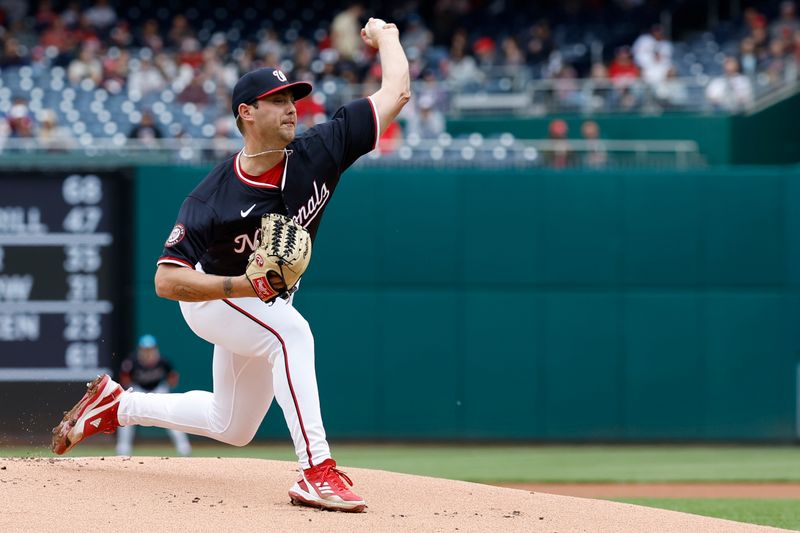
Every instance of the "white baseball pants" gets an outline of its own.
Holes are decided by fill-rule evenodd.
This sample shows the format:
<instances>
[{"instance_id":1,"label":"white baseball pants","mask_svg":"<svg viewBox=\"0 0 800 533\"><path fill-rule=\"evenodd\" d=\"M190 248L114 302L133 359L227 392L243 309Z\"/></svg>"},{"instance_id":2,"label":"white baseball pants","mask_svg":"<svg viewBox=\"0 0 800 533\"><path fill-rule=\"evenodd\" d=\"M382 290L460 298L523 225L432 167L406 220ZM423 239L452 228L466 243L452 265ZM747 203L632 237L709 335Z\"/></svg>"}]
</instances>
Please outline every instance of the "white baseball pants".
<instances>
[{"instance_id":1,"label":"white baseball pants","mask_svg":"<svg viewBox=\"0 0 800 533\"><path fill-rule=\"evenodd\" d=\"M279 299L269 305L254 297L193 303L179 302L185 321L197 335L214 345L213 364L213 392L195 391L178 394L147 394L135 392L122 394L117 417L121 425L156 426L204 436L237 446L244 446L252 440L274 397L279 403L290 431L301 467L308 468L331 457L323 426L315 372L313 336L307 322L288 300Z\"/></svg>"},{"instance_id":2,"label":"white baseball pants","mask_svg":"<svg viewBox=\"0 0 800 533\"><path fill-rule=\"evenodd\" d=\"M126 456L132 455L135 436L135 425L119 427L116 433L117 440L116 445L116 451L117 455ZM185 457L191 455L191 445L186 434L174 429L166 429L175 448L178 454ZM170 392L169 384L162 383L150 392L154 394L166 394ZM142 389L134 385L130 390L138 392L144 392Z\"/></svg>"}]
</instances>

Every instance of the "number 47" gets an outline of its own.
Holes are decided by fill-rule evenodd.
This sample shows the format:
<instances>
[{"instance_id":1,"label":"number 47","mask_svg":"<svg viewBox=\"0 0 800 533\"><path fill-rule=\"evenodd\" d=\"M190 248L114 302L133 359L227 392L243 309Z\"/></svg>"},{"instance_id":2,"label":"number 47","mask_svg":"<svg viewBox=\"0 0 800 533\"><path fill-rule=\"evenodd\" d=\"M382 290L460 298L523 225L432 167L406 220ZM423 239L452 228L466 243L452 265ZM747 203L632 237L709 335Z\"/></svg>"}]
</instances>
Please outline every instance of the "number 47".
<instances>
[{"instance_id":1,"label":"number 47","mask_svg":"<svg viewBox=\"0 0 800 533\"><path fill-rule=\"evenodd\" d=\"M63 227L66 231L74 233L88 233L95 232L102 217L102 210L98 207L92 205L87 207L72 207L63 222Z\"/></svg>"}]
</instances>

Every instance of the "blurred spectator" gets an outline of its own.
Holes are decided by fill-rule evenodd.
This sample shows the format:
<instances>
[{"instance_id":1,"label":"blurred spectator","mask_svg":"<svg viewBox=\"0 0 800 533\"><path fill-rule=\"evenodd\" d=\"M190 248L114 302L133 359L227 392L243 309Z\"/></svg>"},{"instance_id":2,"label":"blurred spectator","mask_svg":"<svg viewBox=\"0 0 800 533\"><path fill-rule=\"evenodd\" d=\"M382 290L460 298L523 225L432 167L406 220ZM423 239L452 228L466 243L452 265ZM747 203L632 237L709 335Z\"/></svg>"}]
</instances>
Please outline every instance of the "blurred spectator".
<instances>
[{"instance_id":1,"label":"blurred spectator","mask_svg":"<svg viewBox=\"0 0 800 533\"><path fill-rule=\"evenodd\" d=\"M133 36L130 30L130 26L128 22L124 20L120 20L112 29L110 33L110 44L119 47L130 47L133 43Z\"/></svg>"},{"instance_id":2,"label":"blurred spectator","mask_svg":"<svg viewBox=\"0 0 800 533\"><path fill-rule=\"evenodd\" d=\"M153 61L155 67L158 68L168 82L177 82L181 73L172 55L162 51L156 54ZM183 83L184 79L180 79L181 83Z\"/></svg>"},{"instance_id":3,"label":"blurred spectator","mask_svg":"<svg viewBox=\"0 0 800 533\"><path fill-rule=\"evenodd\" d=\"M554 97L559 106L571 109L580 109L584 101L577 75L577 71L570 64L566 64L554 75L553 86Z\"/></svg>"},{"instance_id":4,"label":"blurred spectator","mask_svg":"<svg viewBox=\"0 0 800 533\"><path fill-rule=\"evenodd\" d=\"M85 79L89 79L97 86L102 80L103 71L101 62L96 55L96 48L92 45L84 45L81 49L79 56L70 63L67 72L67 76L71 84L77 85Z\"/></svg>"},{"instance_id":5,"label":"blurred spectator","mask_svg":"<svg viewBox=\"0 0 800 533\"><path fill-rule=\"evenodd\" d=\"M32 138L35 136L34 129L34 122L29 112L28 102L24 97L18 96L14 100L8 114L8 124L11 138Z\"/></svg>"},{"instance_id":6,"label":"blurred spectator","mask_svg":"<svg viewBox=\"0 0 800 533\"><path fill-rule=\"evenodd\" d=\"M764 29L767 25L767 18L755 8L751 6L745 9L743 13L743 18L745 25L745 35L751 35L760 29Z\"/></svg>"},{"instance_id":7,"label":"blurred spectator","mask_svg":"<svg viewBox=\"0 0 800 533\"><path fill-rule=\"evenodd\" d=\"M625 47L620 47L617 51L616 55L609 67L609 77L612 83L613 91L611 97L612 106L624 110L628 111L637 107L639 103L638 92L636 85L638 81L640 72L634 63L629 48Z\"/></svg>"},{"instance_id":8,"label":"blurred spectator","mask_svg":"<svg viewBox=\"0 0 800 533\"><path fill-rule=\"evenodd\" d=\"M656 89L666 80L668 72L672 66L669 60L663 57L659 52L655 52L648 65L648 66L642 69L642 80L653 89Z\"/></svg>"},{"instance_id":9,"label":"blurred spectator","mask_svg":"<svg viewBox=\"0 0 800 533\"><path fill-rule=\"evenodd\" d=\"M783 40L776 38L769 43L769 53L764 62L764 67L766 70L768 84L773 87L778 87L789 81L787 78L788 68L788 57L786 53L786 48Z\"/></svg>"},{"instance_id":10,"label":"blurred spectator","mask_svg":"<svg viewBox=\"0 0 800 533\"><path fill-rule=\"evenodd\" d=\"M780 3L779 18L770 25L770 36L774 39L780 39L787 42L791 40L794 34L800 27L800 22L798 22L795 2L790 0L785 0Z\"/></svg>"},{"instance_id":11,"label":"blurred spectator","mask_svg":"<svg viewBox=\"0 0 800 533\"><path fill-rule=\"evenodd\" d=\"M677 69L672 65L667 72L666 79L660 84L653 88L656 99L663 108L668 109L674 109L683 106L688 103L689 98L688 89L684 81L678 75Z\"/></svg>"},{"instance_id":12,"label":"blurred spectator","mask_svg":"<svg viewBox=\"0 0 800 533\"><path fill-rule=\"evenodd\" d=\"M740 44L740 62L743 75L744 74L751 77L756 75L759 65L759 60L756 54L755 43L752 37L745 37Z\"/></svg>"},{"instance_id":13,"label":"blurred spectator","mask_svg":"<svg viewBox=\"0 0 800 533\"><path fill-rule=\"evenodd\" d=\"M3 45L3 53L0 57L0 67L13 67L27 65L30 61L28 57L25 54L18 40L13 37L7 37Z\"/></svg>"},{"instance_id":14,"label":"blurred spectator","mask_svg":"<svg viewBox=\"0 0 800 533\"><path fill-rule=\"evenodd\" d=\"M436 137L445 132L446 123L444 115L441 110L437 108L435 98L424 94L419 101L419 120L420 136L429 138Z\"/></svg>"},{"instance_id":15,"label":"blurred spectator","mask_svg":"<svg viewBox=\"0 0 800 533\"><path fill-rule=\"evenodd\" d=\"M552 51L547 60L541 67L541 73L544 78L552 78L563 68L564 62L561 50L556 49Z\"/></svg>"},{"instance_id":16,"label":"blurred spectator","mask_svg":"<svg viewBox=\"0 0 800 533\"><path fill-rule=\"evenodd\" d=\"M113 26L117 19L116 13L113 7L109 4L109 0L96 0L93 6L86 10L85 15L92 25L102 33L105 33Z\"/></svg>"},{"instance_id":17,"label":"blurred spectator","mask_svg":"<svg viewBox=\"0 0 800 533\"><path fill-rule=\"evenodd\" d=\"M732 112L738 112L746 109L753 104L753 88L750 80L739 72L739 65L737 59L733 57L727 57L723 64L724 71L723 75L713 79L706 88L706 97L709 103L716 109Z\"/></svg>"},{"instance_id":18,"label":"blurred spectator","mask_svg":"<svg viewBox=\"0 0 800 533\"><path fill-rule=\"evenodd\" d=\"M568 131L568 125L564 120L558 119L554 119L549 123L548 130L548 135L551 142L548 148L543 150L544 152L543 157L546 165L555 169L562 169L567 168L573 165L574 155L569 140L567 139Z\"/></svg>"},{"instance_id":19,"label":"blurred spectator","mask_svg":"<svg viewBox=\"0 0 800 533\"><path fill-rule=\"evenodd\" d=\"M0 3L0 10L6 15L8 26L13 26L27 15L29 7L29 2L26 0L2 0Z\"/></svg>"},{"instance_id":20,"label":"blurred spectator","mask_svg":"<svg viewBox=\"0 0 800 533\"><path fill-rule=\"evenodd\" d=\"M107 53L103 62L103 76L102 85L110 94L117 94L121 93L126 84L129 77L129 72L130 54L128 50L112 47Z\"/></svg>"},{"instance_id":21,"label":"blurred spectator","mask_svg":"<svg viewBox=\"0 0 800 533\"><path fill-rule=\"evenodd\" d=\"M56 17L52 22L51 26L41 34L39 44L44 48L54 47L60 55L72 49L75 43L73 34L67 27L63 19Z\"/></svg>"},{"instance_id":22,"label":"blurred spectator","mask_svg":"<svg viewBox=\"0 0 800 533\"><path fill-rule=\"evenodd\" d=\"M320 59L323 63L323 70L318 74L317 83L322 86L326 84L332 84L331 90L323 89L327 92L334 93L336 89L345 85L337 70L337 66L339 66L338 57L338 53L331 48L320 51Z\"/></svg>"},{"instance_id":23,"label":"blurred spectator","mask_svg":"<svg viewBox=\"0 0 800 533\"><path fill-rule=\"evenodd\" d=\"M190 82L178 95L177 100L182 103L193 103L197 105L204 106L210 103L210 97L204 88L205 77L201 75L195 75Z\"/></svg>"},{"instance_id":24,"label":"blurred spectator","mask_svg":"<svg viewBox=\"0 0 800 533\"><path fill-rule=\"evenodd\" d=\"M760 58L764 57L767 53L768 43L768 32L765 25L755 25L748 36L748 37L752 39L755 52L756 55Z\"/></svg>"},{"instance_id":25,"label":"blurred spectator","mask_svg":"<svg viewBox=\"0 0 800 533\"><path fill-rule=\"evenodd\" d=\"M179 65L187 65L196 71L202 66L204 59L200 43L196 38L189 36L183 38L180 43L177 61Z\"/></svg>"},{"instance_id":26,"label":"blurred spectator","mask_svg":"<svg viewBox=\"0 0 800 533\"><path fill-rule=\"evenodd\" d=\"M66 9L61 13L61 17L64 23L68 27L74 27L78 24L78 20L79 20L82 13L81 5L80 1L73 0L68 3Z\"/></svg>"},{"instance_id":27,"label":"blurred spectator","mask_svg":"<svg viewBox=\"0 0 800 533\"><path fill-rule=\"evenodd\" d=\"M143 24L136 40L137 44L140 46L149 48L154 52L160 52L164 47L164 41L160 33L158 23L155 19L148 19Z\"/></svg>"},{"instance_id":28,"label":"blurred spectator","mask_svg":"<svg viewBox=\"0 0 800 533\"><path fill-rule=\"evenodd\" d=\"M528 64L534 64L543 62L549 57L554 47L549 23L545 20L540 20L534 24L523 38L522 42L526 42L525 49Z\"/></svg>"},{"instance_id":29,"label":"blurred spectator","mask_svg":"<svg viewBox=\"0 0 800 533\"><path fill-rule=\"evenodd\" d=\"M438 80L434 72L430 69L425 69L422 73L419 82L414 89L414 94L420 99L428 97L433 101L435 109L443 112L447 110L448 102L448 98L443 86Z\"/></svg>"},{"instance_id":30,"label":"blurred spectator","mask_svg":"<svg viewBox=\"0 0 800 533\"><path fill-rule=\"evenodd\" d=\"M614 59L609 66L608 73L610 78L617 87L630 85L640 78L640 70L634 63L632 59L631 53L629 48L623 46L618 49Z\"/></svg>"},{"instance_id":31,"label":"blurred spectator","mask_svg":"<svg viewBox=\"0 0 800 533\"><path fill-rule=\"evenodd\" d=\"M513 37L508 36L503 39L501 47L502 47L502 60L501 62L503 66L518 69L524 66L525 62L525 57L516 39Z\"/></svg>"},{"instance_id":32,"label":"blurred spectator","mask_svg":"<svg viewBox=\"0 0 800 533\"><path fill-rule=\"evenodd\" d=\"M234 86L239 77L239 73L235 65L225 61L224 58L226 54L227 44L224 40L216 45L209 45L202 51L203 61L201 69L202 74L205 78L230 89ZM274 64L278 64L277 60Z\"/></svg>"},{"instance_id":33,"label":"blurred spectator","mask_svg":"<svg viewBox=\"0 0 800 533\"><path fill-rule=\"evenodd\" d=\"M146 49L148 53L144 53L139 62L138 68L132 69L128 79L128 89L129 95L136 95L140 98L152 92L159 92L166 88L166 81L163 73L159 67L152 62L150 51Z\"/></svg>"},{"instance_id":34,"label":"blurred spectator","mask_svg":"<svg viewBox=\"0 0 800 533\"><path fill-rule=\"evenodd\" d=\"M283 43L280 40L277 33L274 29L270 28L266 30L266 31L263 39L258 43L256 53L260 56L272 55L280 59L284 55L285 47Z\"/></svg>"},{"instance_id":35,"label":"blurred spectator","mask_svg":"<svg viewBox=\"0 0 800 533\"><path fill-rule=\"evenodd\" d=\"M436 108L436 103L433 96L427 94L419 97L416 102L416 112L409 117L407 121L407 135L415 134L423 139L428 139L435 138L445 131L445 118L442 112Z\"/></svg>"},{"instance_id":36,"label":"blurred spectator","mask_svg":"<svg viewBox=\"0 0 800 533\"><path fill-rule=\"evenodd\" d=\"M50 27L55 19L59 15L53 10L52 3L50 0L41 0L34 16L35 28L38 33Z\"/></svg>"},{"instance_id":37,"label":"blurred spectator","mask_svg":"<svg viewBox=\"0 0 800 533\"><path fill-rule=\"evenodd\" d=\"M424 24L421 18L415 14L410 14L406 21L406 25L400 35L403 47L407 54L414 50L419 54L424 54L426 50L430 47L433 41L432 33Z\"/></svg>"},{"instance_id":38,"label":"blurred spectator","mask_svg":"<svg viewBox=\"0 0 800 533\"><path fill-rule=\"evenodd\" d=\"M416 48L411 48L407 54L407 58L409 62L409 75L411 80L415 80L419 78L422 72L425 68L427 59L418 52Z\"/></svg>"},{"instance_id":39,"label":"blurred spectator","mask_svg":"<svg viewBox=\"0 0 800 533\"><path fill-rule=\"evenodd\" d=\"M251 42L245 43L244 47L241 49L236 59L238 68L240 72L248 72L257 68L263 64L257 60L257 47L255 43Z\"/></svg>"},{"instance_id":40,"label":"blurred spectator","mask_svg":"<svg viewBox=\"0 0 800 533\"><path fill-rule=\"evenodd\" d=\"M353 3L345 10L335 16L331 24L331 41L332 45L338 52L340 57L347 60L355 58L362 46L362 42L360 36L360 31L362 27L361 18L364 14L364 9L361 3Z\"/></svg>"},{"instance_id":41,"label":"blurred spectator","mask_svg":"<svg viewBox=\"0 0 800 533\"><path fill-rule=\"evenodd\" d=\"M302 79L306 73L310 72L312 62L315 58L315 48L309 41L303 38L297 38L292 46L292 57L294 64L294 75L295 79Z\"/></svg>"},{"instance_id":42,"label":"blurred spectator","mask_svg":"<svg viewBox=\"0 0 800 533\"><path fill-rule=\"evenodd\" d=\"M99 49L100 45L100 40L96 26L92 22L88 15L84 14L79 17L77 27L74 28L73 35L75 42L85 46L90 43Z\"/></svg>"},{"instance_id":43,"label":"blurred spectator","mask_svg":"<svg viewBox=\"0 0 800 533\"><path fill-rule=\"evenodd\" d=\"M600 62L596 62L592 64L590 71L590 78L584 86L584 100L585 110L589 112L600 111L605 110L610 99L611 91L611 85L608 75L608 71L604 64Z\"/></svg>"},{"instance_id":44,"label":"blurred spectator","mask_svg":"<svg viewBox=\"0 0 800 533\"><path fill-rule=\"evenodd\" d=\"M617 111L632 112L640 107L642 100L642 94L638 87L634 85L629 85L618 88L615 88L612 97L612 105Z\"/></svg>"},{"instance_id":45,"label":"blurred spectator","mask_svg":"<svg viewBox=\"0 0 800 533\"><path fill-rule=\"evenodd\" d=\"M663 28L659 25L653 25L648 33L643 34L634 41L632 50L635 62L642 70L644 78L646 71L657 62L667 67L659 67L665 73L672 61L672 57L673 47L671 42L666 39L663 32Z\"/></svg>"},{"instance_id":46,"label":"blurred spectator","mask_svg":"<svg viewBox=\"0 0 800 533\"><path fill-rule=\"evenodd\" d=\"M173 48L181 48L186 39L194 37L194 32L190 26L187 18L183 14L178 14L173 17L170 30L167 35L169 46Z\"/></svg>"},{"instance_id":47,"label":"blurred spectator","mask_svg":"<svg viewBox=\"0 0 800 533\"><path fill-rule=\"evenodd\" d=\"M489 69L496 65L496 46L495 42L492 38L484 36L476 40L473 47L478 67L482 69Z\"/></svg>"},{"instance_id":48,"label":"blurred spectator","mask_svg":"<svg viewBox=\"0 0 800 533\"><path fill-rule=\"evenodd\" d=\"M454 35L449 58L445 65L446 79L455 86L461 88L468 86L471 84L477 84L483 81L484 75L478 67L474 58L467 54L467 35L465 30L460 30Z\"/></svg>"},{"instance_id":49,"label":"blurred spectator","mask_svg":"<svg viewBox=\"0 0 800 533\"><path fill-rule=\"evenodd\" d=\"M41 112L37 134L37 140L40 147L50 152L67 151L77 146L76 140L70 129L63 126L59 126L56 113L50 109L44 109Z\"/></svg>"},{"instance_id":50,"label":"blurred spectator","mask_svg":"<svg viewBox=\"0 0 800 533\"><path fill-rule=\"evenodd\" d=\"M589 120L582 122L581 129L582 138L586 141L586 147L583 157L583 165L592 168L600 168L605 167L608 161L608 154L605 144L600 139L600 132L598 124L594 121Z\"/></svg>"},{"instance_id":51,"label":"blurred spectator","mask_svg":"<svg viewBox=\"0 0 800 533\"><path fill-rule=\"evenodd\" d=\"M150 111L145 110L142 114L142 117L139 124L133 127L128 136L131 139L139 140L146 144L150 145L154 144L157 139L163 138L163 134L156 124L153 116Z\"/></svg>"}]
</instances>

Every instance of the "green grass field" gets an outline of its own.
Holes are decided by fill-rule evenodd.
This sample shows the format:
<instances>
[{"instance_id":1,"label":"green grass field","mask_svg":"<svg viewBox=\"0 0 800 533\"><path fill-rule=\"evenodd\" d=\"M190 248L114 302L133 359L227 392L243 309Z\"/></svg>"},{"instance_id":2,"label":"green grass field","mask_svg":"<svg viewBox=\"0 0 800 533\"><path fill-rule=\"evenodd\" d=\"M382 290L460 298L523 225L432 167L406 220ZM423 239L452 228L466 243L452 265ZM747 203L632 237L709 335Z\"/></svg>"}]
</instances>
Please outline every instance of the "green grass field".
<instances>
[{"instance_id":1,"label":"green grass field","mask_svg":"<svg viewBox=\"0 0 800 533\"><path fill-rule=\"evenodd\" d=\"M333 452L338 462L346 467L360 467L486 483L563 482L598 482L602 483L629 482L800 482L800 447L678 446L510 446L343 444L334 446ZM800 530L800 500L670 499L645 499L618 500L632 503L740 521ZM294 461L294 452L288 444L275 445L252 445L241 448L207 445L195 447L195 456L246 457ZM52 456L46 448L0 448L1 456ZM134 449L137 455L162 456L175 454L171 446L144 444ZM110 445L77 447L70 456L93 456L114 454Z\"/></svg>"},{"instance_id":2,"label":"green grass field","mask_svg":"<svg viewBox=\"0 0 800 533\"><path fill-rule=\"evenodd\" d=\"M664 499L636 498L634 499L621 499L617 501L684 512L737 521L796 530L800 529L800 500L758 500L736 499Z\"/></svg>"}]
</instances>

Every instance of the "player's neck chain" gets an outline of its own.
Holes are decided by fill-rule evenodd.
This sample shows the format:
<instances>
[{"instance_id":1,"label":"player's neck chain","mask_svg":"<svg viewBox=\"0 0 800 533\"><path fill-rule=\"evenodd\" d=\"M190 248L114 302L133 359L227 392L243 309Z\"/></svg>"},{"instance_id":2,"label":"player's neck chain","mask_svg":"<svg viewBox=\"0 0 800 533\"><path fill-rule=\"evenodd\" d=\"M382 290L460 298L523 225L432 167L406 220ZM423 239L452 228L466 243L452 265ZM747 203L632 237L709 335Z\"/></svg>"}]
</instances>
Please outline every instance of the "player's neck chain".
<instances>
[{"instance_id":1,"label":"player's neck chain","mask_svg":"<svg viewBox=\"0 0 800 533\"><path fill-rule=\"evenodd\" d=\"M253 154L247 154L243 149L240 156L248 158L253 158L264 155L270 153L279 152L283 152L287 157L293 153L293 150L288 150L286 148L282 149L270 149Z\"/></svg>"}]
</instances>

